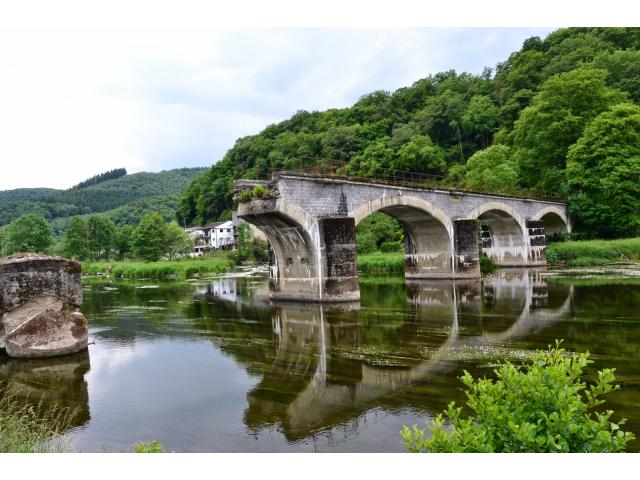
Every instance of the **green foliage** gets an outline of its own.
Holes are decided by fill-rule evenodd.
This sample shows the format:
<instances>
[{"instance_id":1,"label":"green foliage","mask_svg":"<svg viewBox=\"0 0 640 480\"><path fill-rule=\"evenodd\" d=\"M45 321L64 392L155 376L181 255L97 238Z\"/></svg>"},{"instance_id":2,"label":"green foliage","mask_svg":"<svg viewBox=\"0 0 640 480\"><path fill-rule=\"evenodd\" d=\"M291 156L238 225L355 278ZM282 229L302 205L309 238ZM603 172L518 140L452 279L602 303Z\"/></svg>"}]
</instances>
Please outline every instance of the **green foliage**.
<instances>
[{"instance_id":1,"label":"green foliage","mask_svg":"<svg viewBox=\"0 0 640 480\"><path fill-rule=\"evenodd\" d=\"M473 190L486 191L490 191L498 193L507 193L509 189L517 185L518 175L517 165L511 160L511 149L503 145L495 145L477 152L469 158L465 169L464 186Z\"/></svg>"},{"instance_id":2,"label":"green foliage","mask_svg":"<svg viewBox=\"0 0 640 480\"><path fill-rule=\"evenodd\" d=\"M63 238L63 252L66 257L77 259L82 261L89 257L91 252L90 248L89 233L87 225L82 218L73 216L66 231Z\"/></svg>"},{"instance_id":3,"label":"green foliage","mask_svg":"<svg viewBox=\"0 0 640 480\"><path fill-rule=\"evenodd\" d=\"M393 252L401 252L404 250L404 246L402 242L398 241L384 241L380 246L380 251L384 253Z\"/></svg>"},{"instance_id":4,"label":"green foliage","mask_svg":"<svg viewBox=\"0 0 640 480\"><path fill-rule=\"evenodd\" d=\"M493 272L497 269L497 265L495 263L491 258L485 255L480 255L480 267L481 275L487 275Z\"/></svg>"},{"instance_id":5,"label":"green foliage","mask_svg":"<svg viewBox=\"0 0 640 480\"><path fill-rule=\"evenodd\" d=\"M399 149L397 161L392 166L394 170L403 170L408 171L423 172L436 175L441 175L446 171L445 153L444 149L434 144L429 136L425 135L417 135Z\"/></svg>"},{"instance_id":6,"label":"green foliage","mask_svg":"<svg viewBox=\"0 0 640 480\"><path fill-rule=\"evenodd\" d=\"M384 242L402 242L404 239L404 230L401 224L397 220L390 216L381 212L375 212L360 222L356 228L356 241L358 253L370 253L380 248Z\"/></svg>"},{"instance_id":7,"label":"green foliage","mask_svg":"<svg viewBox=\"0 0 640 480\"><path fill-rule=\"evenodd\" d=\"M0 225L7 224L25 213L37 213L49 220L62 219L74 216L111 211L109 217L120 226L125 223L136 224L142 216L141 210L152 209L162 212L166 222L174 217L176 208L176 197L183 194L187 186L206 170L201 168L184 168L153 173L143 172L119 177L118 171L114 177L82 187L79 185L68 190L40 189L23 189L0 192ZM60 225L56 221L56 231L61 232L66 226L67 220ZM112 211L126 205L130 206L120 211Z\"/></svg>"},{"instance_id":8,"label":"green foliage","mask_svg":"<svg viewBox=\"0 0 640 480\"><path fill-rule=\"evenodd\" d=\"M189 253L192 251L194 244L193 238L181 227L175 222L171 222L165 226L165 246L164 250L169 260L171 260L178 255L184 255Z\"/></svg>"},{"instance_id":9,"label":"green foliage","mask_svg":"<svg viewBox=\"0 0 640 480\"><path fill-rule=\"evenodd\" d=\"M236 250L228 253L231 259L237 266L248 261L263 263L268 261L268 246L266 242L260 239L253 237L250 226L247 222L241 221L236 228L237 240Z\"/></svg>"},{"instance_id":10,"label":"green foliage","mask_svg":"<svg viewBox=\"0 0 640 480\"><path fill-rule=\"evenodd\" d=\"M254 198L255 197L258 198L262 198L266 193L266 189L260 185L255 185L252 193Z\"/></svg>"},{"instance_id":11,"label":"green foliage","mask_svg":"<svg viewBox=\"0 0 640 480\"><path fill-rule=\"evenodd\" d=\"M160 442L156 441L150 441L146 442L140 442L135 445L135 453L164 453L164 446Z\"/></svg>"},{"instance_id":12,"label":"green foliage","mask_svg":"<svg viewBox=\"0 0 640 480\"><path fill-rule=\"evenodd\" d=\"M640 107L630 103L624 103L615 106L598 116L590 123L577 143L570 148L567 163L567 176L570 189L570 206L575 228L586 237L609 238L640 235Z\"/></svg>"},{"instance_id":13,"label":"green foliage","mask_svg":"<svg viewBox=\"0 0 640 480\"><path fill-rule=\"evenodd\" d=\"M86 180L79 183L70 189L71 190L84 188L101 183L105 181L114 179L122 177L128 174L125 168L118 168L94 176Z\"/></svg>"},{"instance_id":14,"label":"green foliage","mask_svg":"<svg viewBox=\"0 0 640 480\"><path fill-rule=\"evenodd\" d=\"M131 247L135 256L149 262L156 262L165 253L165 249L167 242L166 227L161 216L157 213L148 213L142 218L140 223L133 233L131 241Z\"/></svg>"},{"instance_id":15,"label":"green foliage","mask_svg":"<svg viewBox=\"0 0 640 480\"><path fill-rule=\"evenodd\" d=\"M598 371L595 383L588 385L581 380L586 366L593 362L588 360L589 354L570 354L560 347L557 341L556 347L534 353L531 362L520 368L508 362L502 363L494 371L496 379L475 379L466 371L461 380L467 388L467 406L474 413L466 418L462 418L462 408L456 407L454 402L428 426L431 436L427 438L425 432L414 425L413 430L405 426L401 433L408 450L415 452L618 452L624 450L625 444L634 438L634 434L620 430L625 421L611 422L612 410L596 409L605 402L598 397L620 388L614 382L614 368Z\"/></svg>"},{"instance_id":16,"label":"green foliage","mask_svg":"<svg viewBox=\"0 0 640 480\"><path fill-rule=\"evenodd\" d=\"M549 244L546 249L547 261L552 264L561 263L577 266L597 265L601 264L624 261L636 261L640 260L640 238L628 238L630 239L611 240L569 241Z\"/></svg>"},{"instance_id":17,"label":"green foliage","mask_svg":"<svg viewBox=\"0 0 640 480\"><path fill-rule=\"evenodd\" d=\"M25 214L15 220L4 229L3 238L3 253L7 255L19 252L44 252L52 243L52 234L50 225L45 218L36 214Z\"/></svg>"},{"instance_id":18,"label":"green foliage","mask_svg":"<svg viewBox=\"0 0 640 480\"><path fill-rule=\"evenodd\" d=\"M103 255L105 260L108 260L110 251L112 249L114 240L116 233L116 227L114 222L100 215L92 215L87 219L88 245L94 259L99 259Z\"/></svg>"},{"instance_id":19,"label":"green foliage","mask_svg":"<svg viewBox=\"0 0 640 480\"><path fill-rule=\"evenodd\" d=\"M243 190L238 197L239 202L247 202L251 200L251 192L247 190Z\"/></svg>"},{"instance_id":20,"label":"green foliage","mask_svg":"<svg viewBox=\"0 0 640 480\"><path fill-rule=\"evenodd\" d=\"M622 92L607 87L605 83L606 71L602 70L582 68L553 76L542 84L531 105L523 110L515 125L513 136L515 156L520 168L520 179L523 185L547 192L564 192L566 188L565 174L566 156L570 146L580 138L584 129L591 120L611 106L625 100Z\"/></svg>"},{"instance_id":21,"label":"green foliage","mask_svg":"<svg viewBox=\"0 0 640 480\"><path fill-rule=\"evenodd\" d=\"M133 235L135 228L133 225L124 225L116 229L116 233L114 238L113 247L118 254L119 259L122 260L131 252L131 246Z\"/></svg>"}]
</instances>

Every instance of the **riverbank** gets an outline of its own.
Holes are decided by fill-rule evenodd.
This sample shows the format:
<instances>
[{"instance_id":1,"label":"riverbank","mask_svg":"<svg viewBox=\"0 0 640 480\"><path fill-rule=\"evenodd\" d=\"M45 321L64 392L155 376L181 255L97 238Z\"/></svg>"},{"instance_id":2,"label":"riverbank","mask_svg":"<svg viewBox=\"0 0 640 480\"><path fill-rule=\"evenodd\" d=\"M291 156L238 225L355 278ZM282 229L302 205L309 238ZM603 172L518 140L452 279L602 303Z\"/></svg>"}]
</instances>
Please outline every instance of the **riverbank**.
<instances>
[{"instance_id":1,"label":"riverbank","mask_svg":"<svg viewBox=\"0 0 640 480\"><path fill-rule=\"evenodd\" d=\"M174 260L162 260L154 262L126 261L82 262L82 273L86 276L109 275L114 278L131 279L188 279L210 274L220 274L231 270L235 265L227 252L223 252L194 258L185 258Z\"/></svg>"},{"instance_id":2,"label":"riverbank","mask_svg":"<svg viewBox=\"0 0 640 480\"><path fill-rule=\"evenodd\" d=\"M572 241L553 243L548 245L546 250L547 260L549 265L560 266L579 267L586 266L596 266L622 262L640 262L640 238L628 238L630 239L608 240Z\"/></svg>"}]
</instances>

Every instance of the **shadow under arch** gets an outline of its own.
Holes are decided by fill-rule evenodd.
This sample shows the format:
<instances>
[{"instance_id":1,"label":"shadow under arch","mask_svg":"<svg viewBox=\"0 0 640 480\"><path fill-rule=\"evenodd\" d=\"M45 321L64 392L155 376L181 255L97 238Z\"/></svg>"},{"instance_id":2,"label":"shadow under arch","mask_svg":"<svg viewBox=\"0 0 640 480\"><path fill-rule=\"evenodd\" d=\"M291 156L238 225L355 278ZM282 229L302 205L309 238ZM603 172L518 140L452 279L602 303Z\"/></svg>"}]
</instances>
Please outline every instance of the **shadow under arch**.
<instances>
[{"instance_id":1,"label":"shadow under arch","mask_svg":"<svg viewBox=\"0 0 640 480\"><path fill-rule=\"evenodd\" d=\"M471 212L469 217L478 220L480 225L482 252L491 259L499 266L505 267L516 266L521 267L529 264L529 243L528 232L524 218L515 210L504 203L492 201L483 204Z\"/></svg>"},{"instance_id":2,"label":"shadow under arch","mask_svg":"<svg viewBox=\"0 0 640 480\"><path fill-rule=\"evenodd\" d=\"M354 210L351 214L354 218L356 226L365 218L374 213L380 211L398 220L403 226L405 233L405 277L410 278L450 278L454 276L454 254L453 225L451 220L444 212L427 201L411 195L384 195L369 201Z\"/></svg>"},{"instance_id":3,"label":"shadow under arch","mask_svg":"<svg viewBox=\"0 0 640 480\"><path fill-rule=\"evenodd\" d=\"M563 211L556 207L551 206L545 208L536 214L532 220L541 221L544 223L545 236L548 237L558 234L569 233L571 232L571 225L569 220Z\"/></svg>"},{"instance_id":4,"label":"shadow under arch","mask_svg":"<svg viewBox=\"0 0 640 480\"><path fill-rule=\"evenodd\" d=\"M318 233L317 222L301 208L291 204L287 206L285 212L274 209L270 212L257 215L244 215L243 219L252 224L264 233L268 240L270 249L270 260L269 277L270 297L274 299L296 297L302 300L308 299L312 300L316 299L315 293L322 289L319 253L312 236Z\"/></svg>"}]
</instances>

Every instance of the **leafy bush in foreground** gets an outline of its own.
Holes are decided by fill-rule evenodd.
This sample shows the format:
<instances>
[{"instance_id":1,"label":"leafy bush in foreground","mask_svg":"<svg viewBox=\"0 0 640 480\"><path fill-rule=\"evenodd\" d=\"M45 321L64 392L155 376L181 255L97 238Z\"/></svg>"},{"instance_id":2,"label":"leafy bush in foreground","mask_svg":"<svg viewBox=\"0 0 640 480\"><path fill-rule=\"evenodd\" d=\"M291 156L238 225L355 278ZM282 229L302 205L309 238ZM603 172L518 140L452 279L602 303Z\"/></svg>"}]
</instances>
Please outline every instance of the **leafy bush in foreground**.
<instances>
[{"instance_id":1,"label":"leafy bush in foreground","mask_svg":"<svg viewBox=\"0 0 640 480\"><path fill-rule=\"evenodd\" d=\"M468 406L475 414L462 419L461 410L453 401L444 412L436 417L432 426L427 426L432 436L426 439L425 431L414 425L412 430L404 426L401 434L409 451L416 452L618 452L624 450L626 443L635 438L632 433L619 430L624 420L614 423L610 421L612 410L602 412L592 410L604 402L599 396L618 389L619 385L614 385L614 368L598 371L596 383L588 386L580 380L585 367L591 363L588 353L569 354L556 343L556 347L532 355L530 364L521 369L508 362L502 364L494 371L498 379L475 379L466 371L461 379L467 388ZM445 421L451 425L445 429Z\"/></svg>"}]
</instances>

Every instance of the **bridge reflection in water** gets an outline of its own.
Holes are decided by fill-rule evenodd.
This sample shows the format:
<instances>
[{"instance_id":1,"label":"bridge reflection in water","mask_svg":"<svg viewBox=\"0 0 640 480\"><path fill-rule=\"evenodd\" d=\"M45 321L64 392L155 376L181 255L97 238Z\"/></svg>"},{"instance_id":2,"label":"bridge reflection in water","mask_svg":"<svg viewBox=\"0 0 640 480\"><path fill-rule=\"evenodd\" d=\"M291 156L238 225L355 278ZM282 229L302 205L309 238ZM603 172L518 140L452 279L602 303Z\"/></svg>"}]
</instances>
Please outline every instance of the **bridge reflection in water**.
<instances>
[{"instance_id":1,"label":"bridge reflection in water","mask_svg":"<svg viewBox=\"0 0 640 480\"><path fill-rule=\"evenodd\" d=\"M399 349L367 337L373 333L361 323L371 321L372 313L379 315L380 325L393 330L395 321L401 329L405 320L394 320L393 309L362 313L358 303L337 305L282 302L270 304L275 350L270 367L263 375L261 381L247 394L248 406L243 417L247 427L257 432L265 428L279 427L289 442L312 437L337 425L348 427L349 422L357 422L359 416L377 406L387 406L397 394L405 397L417 388L422 394L436 389L438 383L456 376L474 357L491 355L492 351L551 325L569 314L573 295L572 287L554 286L551 296L543 271L532 269L498 271L493 277L484 280L407 282L405 289L409 314L420 320L403 337L406 344ZM451 398L436 403L436 408L443 408Z\"/></svg>"}]
</instances>

